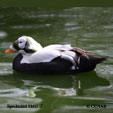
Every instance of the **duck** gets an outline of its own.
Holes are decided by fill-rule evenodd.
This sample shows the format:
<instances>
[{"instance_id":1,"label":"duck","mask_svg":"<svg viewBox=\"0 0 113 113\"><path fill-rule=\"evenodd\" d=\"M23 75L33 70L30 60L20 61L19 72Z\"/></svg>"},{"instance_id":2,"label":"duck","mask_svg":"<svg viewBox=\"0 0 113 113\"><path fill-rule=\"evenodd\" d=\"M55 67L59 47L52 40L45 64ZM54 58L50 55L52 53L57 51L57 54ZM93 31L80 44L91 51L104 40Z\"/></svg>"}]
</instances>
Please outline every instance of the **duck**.
<instances>
[{"instance_id":1,"label":"duck","mask_svg":"<svg viewBox=\"0 0 113 113\"><path fill-rule=\"evenodd\" d=\"M102 62L108 58L104 56L98 57L92 56L94 55L89 55L89 52L85 50L75 47L73 47L69 44L64 45L58 44L49 45L45 47L41 47L43 46L31 37L29 36L22 36L20 37L10 45L9 49L4 52L7 53L17 53L17 56L14 58L12 67L14 71L21 73L28 74L73 74L83 72L87 72L92 71L95 69L96 65Z\"/></svg>"}]
</instances>

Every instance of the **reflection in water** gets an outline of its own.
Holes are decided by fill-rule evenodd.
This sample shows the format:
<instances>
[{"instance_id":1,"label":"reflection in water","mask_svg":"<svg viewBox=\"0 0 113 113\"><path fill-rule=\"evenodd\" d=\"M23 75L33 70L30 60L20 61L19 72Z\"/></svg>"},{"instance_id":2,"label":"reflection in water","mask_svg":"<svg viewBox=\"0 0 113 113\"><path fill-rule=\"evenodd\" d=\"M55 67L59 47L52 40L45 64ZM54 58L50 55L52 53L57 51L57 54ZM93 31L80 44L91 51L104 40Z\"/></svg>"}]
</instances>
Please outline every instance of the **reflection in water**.
<instances>
[{"instance_id":1,"label":"reflection in water","mask_svg":"<svg viewBox=\"0 0 113 113\"><path fill-rule=\"evenodd\" d=\"M109 81L108 81L105 79L98 76L95 71L91 71L93 72L86 73L82 73L75 75L31 75L33 76L29 75L25 75L14 72L13 75L14 78L16 82L16 85L20 85L17 87L27 86L31 87L29 94L29 96L35 97L36 96L35 91L35 90L39 88L39 89L42 88L48 88L56 91L59 95L63 96L67 96L84 95L84 90L86 89L95 87L100 86L106 86L110 85Z\"/></svg>"},{"instance_id":2,"label":"reflection in water","mask_svg":"<svg viewBox=\"0 0 113 113\"><path fill-rule=\"evenodd\" d=\"M9 75L3 74L5 75L0 75L0 86L1 84L0 91L0 113L7 113L5 112L9 113L12 112L17 113L21 111L24 113L33 112L40 110L39 106L38 108L32 108L34 109L28 108L27 109L15 108L11 109L11 112L9 108L7 108L7 105L28 105L26 104L33 105L31 104L36 105L41 105L39 104L43 101L42 100L41 98L31 98L33 97L32 93L31 95L28 95L31 90L31 94L33 89L30 87L32 89L27 88L23 87L25 88L21 87L21 88L16 86L15 82L13 78L13 75L11 74L7 74Z\"/></svg>"},{"instance_id":3,"label":"reflection in water","mask_svg":"<svg viewBox=\"0 0 113 113\"><path fill-rule=\"evenodd\" d=\"M98 76L94 70L93 72L78 74L77 76L73 76L73 86L76 91L77 91L77 95L83 95L84 94L84 90L87 89L99 86L106 86L110 85L109 81L105 79Z\"/></svg>"},{"instance_id":4,"label":"reflection in water","mask_svg":"<svg viewBox=\"0 0 113 113\"><path fill-rule=\"evenodd\" d=\"M82 73L74 75L26 75L15 72L13 74L13 79L14 77L16 87L23 89L28 89L27 97L33 98L36 99L38 98L42 100L41 104L43 105L42 110L41 108L38 112L42 113L43 112L58 110L58 113L62 111L61 105L63 107L67 106L74 107L72 110L75 110L75 108L79 108L78 106L85 107L88 103L92 103L94 104L99 103L103 103L107 102L105 100L101 100L101 98L95 99L95 97L90 97L90 99L86 97L85 96L85 89L87 89L99 86L108 86L110 82L105 79L100 77L93 71L94 72ZM63 112L67 110L65 109L63 109Z\"/></svg>"}]
</instances>

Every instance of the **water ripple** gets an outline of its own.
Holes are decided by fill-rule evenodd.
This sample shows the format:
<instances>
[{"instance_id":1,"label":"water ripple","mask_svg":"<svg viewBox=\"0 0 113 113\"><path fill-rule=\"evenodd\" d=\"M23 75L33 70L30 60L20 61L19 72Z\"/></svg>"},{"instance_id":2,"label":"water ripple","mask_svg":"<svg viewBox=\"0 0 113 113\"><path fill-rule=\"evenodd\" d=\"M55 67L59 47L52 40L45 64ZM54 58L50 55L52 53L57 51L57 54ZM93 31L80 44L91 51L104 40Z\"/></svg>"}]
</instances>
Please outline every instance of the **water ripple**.
<instances>
[{"instance_id":1,"label":"water ripple","mask_svg":"<svg viewBox=\"0 0 113 113\"><path fill-rule=\"evenodd\" d=\"M1 63L0 64L0 75L5 75L14 73L12 71L12 63L7 63L3 62Z\"/></svg>"},{"instance_id":2,"label":"water ripple","mask_svg":"<svg viewBox=\"0 0 113 113\"><path fill-rule=\"evenodd\" d=\"M0 39L4 39L7 35L7 33L3 31L0 31Z\"/></svg>"}]
</instances>

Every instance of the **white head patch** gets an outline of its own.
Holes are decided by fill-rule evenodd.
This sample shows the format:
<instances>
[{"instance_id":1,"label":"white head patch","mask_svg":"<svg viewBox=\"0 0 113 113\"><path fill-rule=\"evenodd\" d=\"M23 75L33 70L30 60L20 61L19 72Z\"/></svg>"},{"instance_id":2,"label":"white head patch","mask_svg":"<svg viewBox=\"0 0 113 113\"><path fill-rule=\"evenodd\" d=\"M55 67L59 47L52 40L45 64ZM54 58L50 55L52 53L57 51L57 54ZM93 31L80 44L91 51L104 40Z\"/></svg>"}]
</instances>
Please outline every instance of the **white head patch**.
<instances>
[{"instance_id":1,"label":"white head patch","mask_svg":"<svg viewBox=\"0 0 113 113\"><path fill-rule=\"evenodd\" d=\"M25 45L27 41L26 36L23 36L18 39L18 44L19 48L23 49L24 47L25 49Z\"/></svg>"}]
</instances>

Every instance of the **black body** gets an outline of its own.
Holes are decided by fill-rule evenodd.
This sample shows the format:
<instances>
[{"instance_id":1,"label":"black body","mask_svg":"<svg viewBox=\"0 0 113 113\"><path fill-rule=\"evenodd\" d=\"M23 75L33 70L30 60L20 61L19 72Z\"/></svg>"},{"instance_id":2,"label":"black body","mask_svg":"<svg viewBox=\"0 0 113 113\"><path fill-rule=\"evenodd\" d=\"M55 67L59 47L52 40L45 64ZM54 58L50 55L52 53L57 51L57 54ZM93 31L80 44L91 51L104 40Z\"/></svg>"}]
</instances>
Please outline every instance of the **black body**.
<instances>
[{"instance_id":1,"label":"black body","mask_svg":"<svg viewBox=\"0 0 113 113\"><path fill-rule=\"evenodd\" d=\"M18 54L15 58L13 62L13 69L18 72L28 74L72 74L80 72L86 72L94 70L94 69L98 63L99 63L105 60L107 58L103 57L101 58L97 58L90 56L89 57L89 58L84 57L86 56L81 55L79 56L80 60L81 61L77 64L77 68L74 70L71 69L71 68L73 65L70 61L63 59L60 57L58 57L54 59L50 62L40 63L34 63L30 64L24 63L22 64L20 63L23 57L21 54Z\"/></svg>"}]
</instances>

